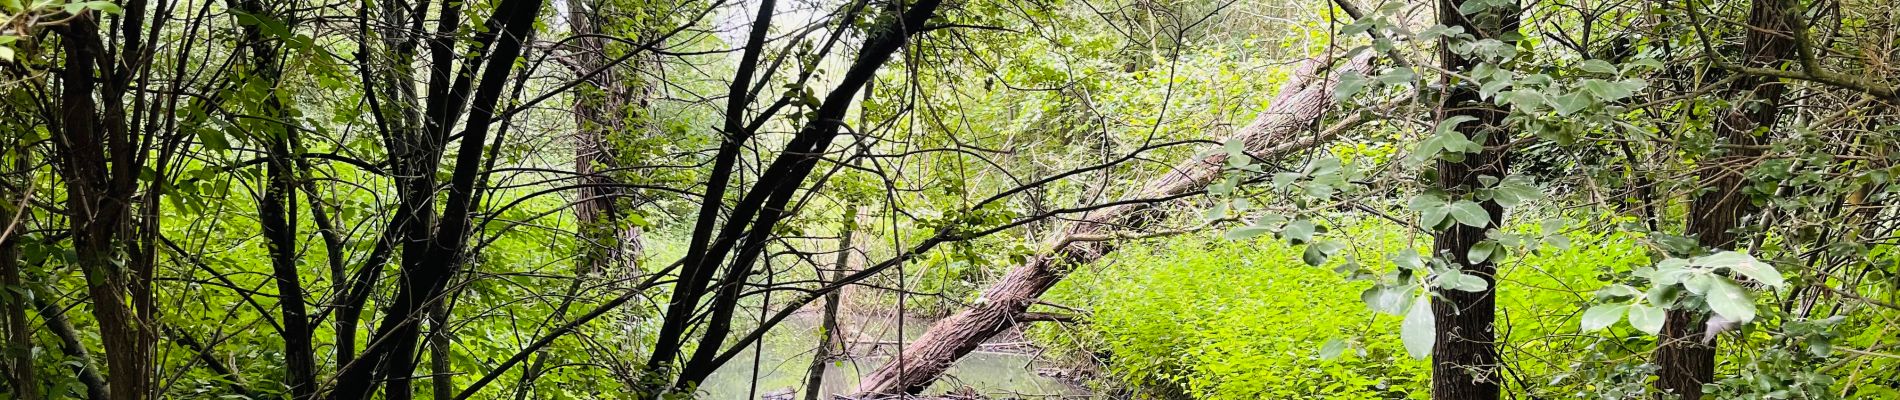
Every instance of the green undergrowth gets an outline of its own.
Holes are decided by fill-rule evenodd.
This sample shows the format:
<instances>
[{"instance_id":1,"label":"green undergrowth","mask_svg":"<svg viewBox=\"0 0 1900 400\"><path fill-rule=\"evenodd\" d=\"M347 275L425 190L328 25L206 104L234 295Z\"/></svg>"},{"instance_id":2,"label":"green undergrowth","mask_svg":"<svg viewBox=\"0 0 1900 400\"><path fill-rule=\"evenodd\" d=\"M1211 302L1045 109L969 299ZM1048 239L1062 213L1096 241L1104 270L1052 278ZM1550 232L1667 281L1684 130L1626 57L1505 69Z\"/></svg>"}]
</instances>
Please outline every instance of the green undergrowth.
<instances>
[{"instance_id":1,"label":"green undergrowth","mask_svg":"<svg viewBox=\"0 0 1900 400\"><path fill-rule=\"evenodd\" d=\"M1431 238L1384 222L1343 222L1333 224L1349 249L1317 268L1300 261L1304 248L1270 237L1240 242L1222 240L1217 233L1152 240L1127 246L1096 264L1082 267L1045 297L1053 303L1090 310L1086 324L1069 326L1041 325L1032 329L1032 336L1081 362L1102 367L1097 386L1137 391L1141 398L1249 399L1268 398L1427 398L1430 381L1429 363L1408 357L1399 337L1399 316L1374 313L1359 299L1371 282L1351 279L1334 268L1353 261L1378 271L1393 268L1384 256L1409 246L1426 251ZM1611 272L1647 264L1649 259L1633 235L1578 232L1569 233L1570 246L1517 253L1501 263L1500 333L1512 345L1502 352L1518 378L1550 379L1578 368L1576 352L1607 354L1602 360L1616 360L1643 343L1606 343L1604 338L1577 334L1578 315ZM1577 393L1562 387L1533 389L1541 393Z\"/></svg>"}]
</instances>

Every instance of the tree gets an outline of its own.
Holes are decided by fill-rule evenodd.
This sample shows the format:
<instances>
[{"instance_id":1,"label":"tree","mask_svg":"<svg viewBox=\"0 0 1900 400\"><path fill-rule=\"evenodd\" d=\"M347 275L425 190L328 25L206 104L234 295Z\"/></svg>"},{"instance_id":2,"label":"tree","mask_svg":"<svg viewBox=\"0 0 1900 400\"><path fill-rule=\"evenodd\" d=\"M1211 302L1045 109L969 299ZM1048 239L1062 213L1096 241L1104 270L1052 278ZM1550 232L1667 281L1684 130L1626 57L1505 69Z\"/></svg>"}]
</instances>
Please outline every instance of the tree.
<instances>
[{"instance_id":1,"label":"tree","mask_svg":"<svg viewBox=\"0 0 1900 400\"><path fill-rule=\"evenodd\" d=\"M1764 143L1772 133L1781 110L1786 86L1768 77L1744 74L1731 81L1723 91L1740 100L1713 122L1714 135L1720 142L1737 145L1724 153L1698 161L1701 170L1708 171L1707 190L1695 195L1688 211L1685 231L1696 238L1696 244L1710 252L1734 248L1739 242L1738 230L1754 208L1748 195L1744 193L1746 166L1762 154L1754 146ZM1684 399L1703 398L1703 384L1714 382L1715 348L1706 338L1709 314L1695 310L1673 308L1667 315L1655 353L1655 363L1659 366L1657 388ZM1756 0L1750 2L1746 38L1743 43L1744 66L1755 68L1775 68L1793 53L1795 45L1789 19L1794 17L1786 14L1793 5L1790 1Z\"/></svg>"}]
</instances>

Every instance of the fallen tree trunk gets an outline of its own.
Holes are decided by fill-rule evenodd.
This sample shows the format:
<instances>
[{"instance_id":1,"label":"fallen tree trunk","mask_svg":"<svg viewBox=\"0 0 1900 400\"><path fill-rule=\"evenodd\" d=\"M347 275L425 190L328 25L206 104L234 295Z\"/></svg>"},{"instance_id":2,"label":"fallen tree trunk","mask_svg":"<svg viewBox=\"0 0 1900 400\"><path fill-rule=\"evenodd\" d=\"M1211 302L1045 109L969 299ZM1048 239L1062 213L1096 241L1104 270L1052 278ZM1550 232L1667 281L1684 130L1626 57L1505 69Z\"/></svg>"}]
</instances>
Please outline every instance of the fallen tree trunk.
<instances>
[{"instance_id":1,"label":"fallen tree trunk","mask_svg":"<svg viewBox=\"0 0 1900 400\"><path fill-rule=\"evenodd\" d=\"M866 377L858 388L861 397L880 395L918 394L956 361L989 339L1025 321L1027 307L1068 274L1072 267L1097 260L1114 249L1109 241L1093 239L1112 236L1118 230L1143 229L1157 220L1152 212L1158 203L1138 202L1092 211L1054 238L1041 253L1008 272L1000 281L988 288L977 302L961 312L940 321L904 349L899 358ZM1279 92L1267 110L1230 137L1242 141L1247 152L1259 158L1273 158L1318 144L1337 134L1337 130L1301 137L1331 104L1338 73L1327 73L1331 58L1319 57L1306 60ZM1158 179L1152 180L1127 198L1162 198L1201 190L1220 177L1228 153L1216 152L1188 160ZM1334 72L1368 70L1370 57L1361 55L1338 67Z\"/></svg>"}]
</instances>

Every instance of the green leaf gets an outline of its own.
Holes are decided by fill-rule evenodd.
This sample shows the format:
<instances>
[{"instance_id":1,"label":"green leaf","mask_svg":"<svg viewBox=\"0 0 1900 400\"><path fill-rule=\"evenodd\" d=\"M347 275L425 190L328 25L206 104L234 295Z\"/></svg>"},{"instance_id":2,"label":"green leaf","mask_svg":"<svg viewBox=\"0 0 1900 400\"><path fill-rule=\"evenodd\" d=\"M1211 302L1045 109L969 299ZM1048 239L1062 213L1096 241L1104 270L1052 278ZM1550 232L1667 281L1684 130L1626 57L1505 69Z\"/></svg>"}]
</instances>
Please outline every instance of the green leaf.
<instances>
[{"instance_id":1,"label":"green leaf","mask_svg":"<svg viewBox=\"0 0 1900 400\"><path fill-rule=\"evenodd\" d=\"M1365 76L1357 71L1347 71L1340 76L1337 84L1332 95L1332 100L1336 102L1342 102L1356 95L1371 83Z\"/></svg>"},{"instance_id":2,"label":"green leaf","mask_svg":"<svg viewBox=\"0 0 1900 400\"><path fill-rule=\"evenodd\" d=\"M1620 284L1613 284L1598 290L1595 294L1597 299L1620 299L1641 296L1642 292L1632 286Z\"/></svg>"},{"instance_id":3,"label":"green leaf","mask_svg":"<svg viewBox=\"0 0 1900 400\"><path fill-rule=\"evenodd\" d=\"M1260 235L1271 231L1270 227L1255 226L1252 225L1235 228L1223 234L1223 238L1234 241L1239 241L1251 239Z\"/></svg>"},{"instance_id":4,"label":"green leaf","mask_svg":"<svg viewBox=\"0 0 1900 400\"><path fill-rule=\"evenodd\" d=\"M1739 285L1724 277L1712 276L1708 288L1705 299L1712 311L1726 319L1744 324L1752 320L1757 315L1753 300Z\"/></svg>"},{"instance_id":5,"label":"green leaf","mask_svg":"<svg viewBox=\"0 0 1900 400\"><path fill-rule=\"evenodd\" d=\"M1425 267L1422 257L1415 249L1407 248L1398 252L1388 256L1388 257L1397 267L1412 270L1417 270Z\"/></svg>"},{"instance_id":6,"label":"green leaf","mask_svg":"<svg viewBox=\"0 0 1900 400\"><path fill-rule=\"evenodd\" d=\"M1331 254L1344 247L1343 245L1330 241L1318 241L1306 246L1302 255L1302 261L1311 266L1319 266L1325 263Z\"/></svg>"},{"instance_id":7,"label":"green leaf","mask_svg":"<svg viewBox=\"0 0 1900 400\"><path fill-rule=\"evenodd\" d=\"M1435 320L1431 308L1429 296L1422 294L1415 298L1402 322L1401 337L1403 343L1409 354L1416 359L1423 359L1430 355L1436 338Z\"/></svg>"},{"instance_id":8,"label":"green leaf","mask_svg":"<svg viewBox=\"0 0 1900 400\"><path fill-rule=\"evenodd\" d=\"M197 128L199 141L207 148L220 152L228 150L230 146L228 139L225 135L222 130L210 128Z\"/></svg>"},{"instance_id":9,"label":"green leaf","mask_svg":"<svg viewBox=\"0 0 1900 400\"><path fill-rule=\"evenodd\" d=\"M1338 358L1347 348L1347 344L1343 341L1337 338L1332 338L1327 341L1320 347L1319 354L1320 358L1324 360L1330 360Z\"/></svg>"},{"instance_id":10,"label":"green leaf","mask_svg":"<svg viewBox=\"0 0 1900 400\"><path fill-rule=\"evenodd\" d=\"M1580 64L1579 68L1587 72L1605 74L1615 74L1617 71L1613 65L1603 60L1591 59L1593 60L1587 60Z\"/></svg>"},{"instance_id":11,"label":"green leaf","mask_svg":"<svg viewBox=\"0 0 1900 400\"><path fill-rule=\"evenodd\" d=\"M1417 78L1417 74L1409 67L1404 67L1400 68L1395 68L1381 75L1376 79L1380 82L1389 85L1397 85L1411 82Z\"/></svg>"},{"instance_id":12,"label":"green leaf","mask_svg":"<svg viewBox=\"0 0 1900 400\"><path fill-rule=\"evenodd\" d=\"M1445 221L1452 207L1442 205L1434 208L1425 210L1422 215L1421 219L1421 223L1424 227L1434 229L1439 226Z\"/></svg>"},{"instance_id":13,"label":"green leaf","mask_svg":"<svg viewBox=\"0 0 1900 400\"><path fill-rule=\"evenodd\" d=\"M1494 253L1501 248L1497 242L1489 240L1485 240L1472 245L1467 252L1467 257L1470 263L1481 263L1489 260Z\"/></svg>"},{"instance_id":14,"label":"green leaf","mask_svg":"<svg viewBox=\"0 0 1900 400\"><path fill-rule=\"evenodd\" d=\"M1456 131L1457 126L1466 122L1477 121L1477 117L1466 115L1456 115L1445 118L1437 124L1435 130L1436 134L1442 135Z\"/></svg>"},{"instance_id":15,"label":"green leaf","mask_svg":"<svg viewBox=\"0 0 1900 400\"><path fill-rule=\"evenodd\" d=\"M1372 311L1392 315L1399 315L1405 311L1405 306L1409 290L1407 286L1376 285L1362 292L1361 299Z\"/></svg>"},{"instance_id":16,"label":"green leaf","mask_svg":"<svg viewBox=\"0 0 1900 400\"><path fill-rule=\"evenodd\" d=\"M1474 293L1481 292L1487 289L1489 285L1483 278L1475 275L1465 274L1454 275L1447 286L1451 289Z\"/></svg>"},{"instance_id":17,"label":"green leaf","mask_svg":"<svg viewBox=\"0 0 1900 400\"><path fill-rule=\"evenodd\" d=\"M1573 114L1586 108L1593 103L1591 99L1585 94L1581 92L1575 92L1557 97L1550 103L1555 111L1561 116L1567 116Z\"/></svg>"},{"instance_id":18,"label":"green leaf","mask_svg":"<svg viewBox=\"0 0 1900 400\"><path fill-rule=\"evenodd\" d=\"M1806 342L1810 353L1816 357L1828 357L1832 352L1832 344L1830 339L1821 335L1814 335L1808 337Z\"/></svg>"},{"instance_id":19,"label":"green leaf","mask_svg":"<svg viewBox=\"0 0 1900 400\"><path fill-rule=\"evenodd\" d=\"M1602 101L1614 101L1628 97L1633 94L1633 90L1629 87L1623 84L1596 79L1587 79L1581 85L1582 89Z\"/></svg>"},{"instance_id":20,"label":"green leaf","mask_svg":"<svg viewBox=\"0 0 1900 400\"><path fill-rule=\"evenodd\" d=\"M1617 303L1618 304L1599 304L1588 309L1582 314L1581 329L1585 331L1597 331L1614 324L1622 319L1630 305Z\"/></svg>"},{"instance_id":21,"label":"green leaf","mask_svg":"<svg viewBox=\"0 0 1900 400\"><path fill-rule=\"evenodd\" d=\"M1665 310L1659 307L1650 306L1645 304L1630 305L1628 317L1631 325L1640 330L1652 335L1658 334L1662 328L1666 317Z\"/></svg>"},{"instance_id":22,"label":"green leaf","mask_svg":"<svg viewBox=\"0 0 1900 400\"><path fill-rule=\"evenodd\" d=\"M1779 272L1770 265L1744 253L1733 251L1724 251L1695 259L1691 264L1709 268L1726 268L1748 278L1769 286L1778 288L1785 285L1785 280Z\"/></svg>"},{"instance_id":23,"label":"green leaf","mask_svg":"<svg viewBox=\"0 0 1900 400\"><path fill-rule=\"evenodd\" d=\"M1317 227L1309 220L1302 219L1293 221L1287 224L1281 235L1296 245L1310 241Z\"/></svg>"},{"instance_id":24,"label":"green leaf","mask_svg":"<svg viewBox=\"0 0 1900 400\"><path fill-rule=\"evenodd\" d=\"M1530 178L1519 175L1515 175L1505 179L1491 189L1492 199L1505 207L1514 207L1525 202L1535 200L1543 197L1543 190L1533 183Z\"/></svg>"},{"instance_id":25,"label":"green leaf","mask_svg":"<svg viewBox=\"0 0 1900 400\"><path fill-rule=\"evenodd\" d=\"M1472 227L1486 227L1490 222L1490 217L1488 213L1480 204L1467 200L1461 200L1452 204L1448 213L1460 223Z\"/></svg>"}]
</instances>

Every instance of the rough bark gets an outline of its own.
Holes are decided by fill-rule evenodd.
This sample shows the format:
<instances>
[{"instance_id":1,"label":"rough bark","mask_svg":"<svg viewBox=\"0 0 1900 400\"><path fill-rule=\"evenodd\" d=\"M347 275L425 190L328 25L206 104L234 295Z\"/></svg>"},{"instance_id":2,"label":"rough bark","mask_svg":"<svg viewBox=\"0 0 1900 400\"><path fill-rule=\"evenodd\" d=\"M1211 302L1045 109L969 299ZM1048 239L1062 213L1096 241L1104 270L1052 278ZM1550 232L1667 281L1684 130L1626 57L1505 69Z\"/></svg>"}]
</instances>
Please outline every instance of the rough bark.
<instances>
[{"instance_id":1,"label":"rough bark","mask_svg":"<svg viewBox=\"0 0 1900 400\"><path fill-rule=\"evenodd\" d=\"M609 39L598 36L606 33L596 20L609 15L598 0L567 0L568 10L567 20L574 34L581 37L573 40L572 63L568 66L578 75L595 73L585 84L576 88L574 104L576 123L576 171L580 180L576 194L575 210L585 251L582 258L591 268L590 273L626 272L639 248L640 229L624 225L627 210L619 205L628 191L617 187L621 153L612 138L618 135L629 135L638 130L629 122L628 111L644 110L638 76L625 68L608 64Z\"/></svg>"},{"instance_id":2,"label":"rough bark","mask_svg":"<svg viewBox=\"0 0 1900 400\"><path fill-rule=\"evenodd\" d=\"M455 393L452 366L451 342L453 338L449 328L450 310L446 301L437 301L430 307L430 336L429 340L430 356L430 366L432 390L432 398L436 400L451 400Z\"/></svg>"},{"instance_id":3,"label":"rough bark","mask_svg":"<svg viewBox=\"0 0 1900 400\"><path fill-rule=\"evenodd\" d=\"M1707 177L1703 184L1706 190L1692 199L1685 231L1696 238L1699 246L1712 251L1731 248L1738 243L1736 232L1744 217L1755 210L1742 188L1747 184L1744 173L1762 151L1750 146L1737 146L1698 162L1699 175ZM1702 341L1706 313L1686 310L1671 310L1667 315L1654 360L1659 367L1656 387L1663 392L1657 397L1696 400L1703 398L1702 384L1713 382L1715 352L1713 344ZM1786 88L1777 80L1755 75L1742 75L1733 80L1727 91L1736 102L1713 123L1717 139L1730 144L1753 145L1764 143L1764 137L1776 122ZM1795 49L1789 18L1800 18L1787 14L1793 0L1752 0L1747 32L1743 45L1744 64L1749 67L1776 68L1778 63L1791 57Z\"/></svg>"},{"instance_id":4,"label":"rough bark","mask_svg":"<svg viewBox=\"0 0 1900 400\"><path fill-rule=\"evenodd\" d=\"M83 12L59 29L66 58L61 72L60 121L54 133L59 156L55 164L65 183L74 251L87 281L88 294L105 349L111 398L115 400L142 400L151 395L153 348L156 334L145 319L151 310L150 265L130 240L137 220L133 207L138 186L135 179L139 168L137 142L126 121L124 98L127 72L113 60L98 32L97 13ZM136 53L136 44L131 44L126 53ZM143 12L128 6L127 12Z\"/></svg>"},{"instance_id":5,"label":"rough bark","mask_svg":"<svg viewBox=\"0 0 1900 400\"><path fill-rule=\"evenodd\" d=\"M1152 223L1154 203L1134 203L1092 211L1048 242L1044 251L1008 272L1001 280L984 291L982 301L934 324L922 336L903 349L902 356L863 379L857 390L865 395L918 394L953 364L990 338L1019 324L1030 304L1067 275L1072 267L1097 260L1114 249L1108 242L1075 240L1081 237L1100 235L1120 230L1140 229ZM1263 158L1277 157L1330 138L1301 136L1332 104L1332 94L1339 71L1366 71L1370 57L1362 56L1346 62L1332 73L1321 73L1330 62L1327 58L1309 59L1281 89L1269 108L1231 137L1240 139L1248 152ZM1165 175L1146 184L1129 198L1158 198L1198 191L1219 177L1226 153L1215 153L1184 162Z\"/></svg>"},{"instance_id":6,"label":"rough bark","mask_svg":"<svg viewBox=\"0 0 1900 400\"><path fill-rule=\"evenodd\" d=\"M1503 207L1494 200L1478 202L1489 217L1485 227L1472 227L1452 220L1451 226L1434 234L1434 250L1437 258L1448 261L1465 274L1485 279L1486 289L1475 292L1443 288L1435 288L1431 304L1436 333L1432 354L1432 398L1436 400L1492 400L1500 397L1503 374L1496 342L1495 319L1496 266L1488 259L1474 263L1468 256L1470 249L1487 238L1486 232L1499 226L1503 218ZM1502 179L1509 173L1508 144L1511 133L1504 120L1508 112L1482 99L1475 82L1463 81L1448 74L1441 76L1440 85L1444 91L1436 114L1439 121L1468 116L1474 120L1456 125L1453 129L1483 145L1483 149L1458 161L1441 158L1437 164L1437 187L1453 199L1463 199L1483 186L1482 177ZM1494 38L1515 44L1507 35L1518 30L1518 9L1514 6L1493 6L1469 15L1460 12L1465 0L1441 0L1437 12L1439 24L1462 27L1479 39ZM1468 71L1482 62L1454 53L1448 39L1440 41L1440 67L1446 71Z\"/></svg>"}]
</instances>

